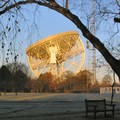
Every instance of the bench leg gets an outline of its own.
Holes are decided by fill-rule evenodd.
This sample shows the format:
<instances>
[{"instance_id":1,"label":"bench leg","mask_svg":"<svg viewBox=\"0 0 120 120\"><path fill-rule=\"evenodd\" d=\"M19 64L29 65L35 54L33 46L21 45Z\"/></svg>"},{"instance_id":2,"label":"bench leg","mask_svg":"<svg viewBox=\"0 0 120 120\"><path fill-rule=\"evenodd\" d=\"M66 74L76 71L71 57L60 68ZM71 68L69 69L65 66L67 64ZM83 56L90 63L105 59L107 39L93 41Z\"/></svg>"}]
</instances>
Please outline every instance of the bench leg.
<instances>
[{"instance_id":1,"label":"bench leg","mask_svg":"<svg viewBox=\"0 0 120 120\"><path fill-rule=\"evenodd\" d=\"M88 112L86 110L86 117L88 117Z\"/></svg>"},{"instance_id":2,"label":"bench leg","mask_svg":"<svg viewBox=\"0 0 120 120\"><path fill-rule=\"evenodd\" d=\"M96 110L96 106L94 106L94 118L96 118L96 112L97 114Z\"/></svg>"},{"instance_id":3,"label":"bench leg","mask_svg":"<svg viewBox=\"0 0 120 120\"><path fill-rule=\"evenodd\" d=\"M112 112L114 118L114 109Z\"/></svg>"},{"instance_id":4,"label":"bench leg","mask_svg":"<svg viewBox=\"0 0 120 120\"><path fill-rule=\"evenodd\" d=\"M112 112L112 116L114 117L114 110L113 110L109 112ZM105 111L104 114L105 117L107 117L107 111Z\"/></svg>"},{"instance_id":5,"label":"bench leg","mask_svg":"<svg viewBox=\"0 0 120 120\"><path fill-rule=\"evenodd\" d=\"M94 114L94 118L96 118L96 111Z\"/></svg>"},{"instance_id":6,"label":"bench leg","mask_svg":"<svg viewBox=\"0 0 120 120\"><path fill-rule=\"evenodd\" d=\"M113 105L113 112L112 110L113 116L114 118L114 110L115 110Z\"/></svg>"},{"instance_id":7,"label":"bench leg","mask_svg":"<svg viewBox=\"0 0 120 120\"><path fill-rule=\"evenodd\" d=\"M104 114L105 118L107 116L106 112L105 110Z\"/></svg>"}]
</instances>

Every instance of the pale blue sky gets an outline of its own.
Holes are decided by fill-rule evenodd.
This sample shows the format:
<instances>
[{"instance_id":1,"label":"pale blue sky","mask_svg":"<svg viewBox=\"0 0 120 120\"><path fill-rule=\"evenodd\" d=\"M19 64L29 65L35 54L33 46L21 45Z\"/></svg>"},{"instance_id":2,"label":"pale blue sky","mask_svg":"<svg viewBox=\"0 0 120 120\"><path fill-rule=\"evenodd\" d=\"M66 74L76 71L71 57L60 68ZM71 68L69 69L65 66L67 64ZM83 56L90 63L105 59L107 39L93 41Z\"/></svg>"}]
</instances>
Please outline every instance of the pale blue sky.
<instances>
[{"instance_id":1,"label":"pale blue sky","mask_svg":"<svg viewBox=\"0 0 120 120\"><path fill-rule=\"evenodd\" d=\"M19 18L18 20L21 25L21 32L17 34L17 36L15 40L16 42L16 46L15 44L16 49L19 54L20 55L18 59L19 61L27 63L27 60L25 51L28 46L33 43L37 42L37 41L52 35L59 33L68 31L72 31L74 30L80 33L80 38L81 38L86 48L86 38L83 37L80 31L70 20L66 18L62 15L57 12L56 12L45 7L39 7L39 9L37 8L33 5L26 5L28 6L23 6L24 11L23 14L25 15L25 19L24 19L21 16L23 15L16 16ZM97 33L96 36L97 36L103 41L107 39L110 33L108 34L109 31L107 30L106 32L106 28L111 29L113 28L107 25L109 24L101 23L103 24L102 27L99 28L99 32L95 32ZM80 13L78 10L77 12L74 10L75 13L78 14L79 17L81 17ZM86 59L86 66L84 67L89 67ZM101 56L100 55L97 50L97 56ZM35 11L35 8L37 12L33 12L33 8ZM99 70L99 73L102 73L102 71ZM82 16L83 18L86 16ZM84 23L87 21L83 21ZM115 24L113 23L112 23L113 25ZM25 20L26 20L26 22L24 21ZM35 14L35 18L34 16ZM90 59L92 59L91 57ZM111 22L110 23L111 25Z\"/></svg>"}]
</instances>

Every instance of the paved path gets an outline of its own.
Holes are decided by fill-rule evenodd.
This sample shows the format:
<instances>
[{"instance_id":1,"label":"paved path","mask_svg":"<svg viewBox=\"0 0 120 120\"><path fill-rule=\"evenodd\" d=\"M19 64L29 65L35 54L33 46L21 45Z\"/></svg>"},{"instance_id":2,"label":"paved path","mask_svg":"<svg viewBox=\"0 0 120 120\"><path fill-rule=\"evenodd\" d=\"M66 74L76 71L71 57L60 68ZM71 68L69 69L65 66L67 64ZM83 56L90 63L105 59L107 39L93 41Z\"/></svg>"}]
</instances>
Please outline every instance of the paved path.
<instances>
[{"instance_id":1,"label":"paved path","mask_svg":"<svg viewBox=\"0 0 120 120\"><path fill-rule=\"evenodd\" d=\"M94 99L101 99L105 98L106 99L109 101L110 99L110 95L92 94L36 94L30 93L32 94L19 94L16 96L13 94L7 94L5 97L4 95L0 96L0 120L42 120L69 120L84 120L88 119L88 118L85 118L85 111L84 100L85 98ZM100 115L98 113L98 119L104 120L102 119L109 120L120 120L120 95L116 95L113 100L117 103L116 110L115 114L116 112L115 118L104 118L102 113L102 115ZM91 117L89 117L89 119L93 119L91 115Z\"/></svg>"}]
</instances>

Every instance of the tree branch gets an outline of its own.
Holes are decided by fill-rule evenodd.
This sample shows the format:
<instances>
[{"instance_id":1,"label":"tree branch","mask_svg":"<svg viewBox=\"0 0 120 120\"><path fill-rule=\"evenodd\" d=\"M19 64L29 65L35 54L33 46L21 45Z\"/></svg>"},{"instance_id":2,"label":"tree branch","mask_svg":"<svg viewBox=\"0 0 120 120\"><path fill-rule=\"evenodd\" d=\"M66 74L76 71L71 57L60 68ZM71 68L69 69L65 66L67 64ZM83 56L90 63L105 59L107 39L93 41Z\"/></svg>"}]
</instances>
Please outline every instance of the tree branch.
<instances>
[{"instance_id":1,"label":"tree branch","mask_svg":"<svg viewBox=\"0 0 120 120\"><path fill-rule=\"evenodd\" d=\"M36 3L39 2L41 6L42 4L42 2L33 0L25 0L27 1L22 1L16 2L15 0L15 3L5 7L6 8L0 11L0 15L1 15L10 10L21 5L32 3Z\"/></svg>"},{"instance_id":2,"label":"tree branch","mask_svg":"<svg viewBox=\"0 0 120 120\"><path fill-rule=\"evenodd\" d=\"M120 18L114 18L114 22L120 23Z\"/></svg>"},{"instance_id":3,"label":"tree branch","mask_svg":"<svg viewBox=\"0 0 120 120\"><path fill-rule=\"evenodd\" d=\"M11 0L6 1L1 7L0 5L0 8L2 8Z\"/></svg>"}]
</instances>

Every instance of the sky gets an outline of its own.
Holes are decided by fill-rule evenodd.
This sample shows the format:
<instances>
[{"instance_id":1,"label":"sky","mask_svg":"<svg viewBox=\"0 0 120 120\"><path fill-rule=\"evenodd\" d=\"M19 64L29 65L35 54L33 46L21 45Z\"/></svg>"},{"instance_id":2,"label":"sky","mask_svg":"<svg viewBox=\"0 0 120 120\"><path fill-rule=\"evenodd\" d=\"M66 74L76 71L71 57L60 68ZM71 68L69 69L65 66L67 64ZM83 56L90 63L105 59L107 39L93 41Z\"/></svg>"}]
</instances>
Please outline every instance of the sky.
<instances>
[{"instance_id":1,"label":"sky","mask_svg":"<svg viewBox=\"0 0 120 120\"><path fill-rule=\"evenodd\" d=\"M26 42L23 43L24 46L23 51L24 49L23 53L27 47L32 44L33 44L38 41L44 38L48 38L46 37L57 34L62 32L73 31L77 31L79 34L82 41L84 45L86 54L86 58L85 63L83 69L87 69L93 66L91 65L92 59L92 51L88 51L88 49L86 49L86 38L84 38L82 34L81 33L81 32L70 20L66 18L62 15L57 12L44 7L41 7L40 12L40 13L35 16L37 16L36 21L38 23L37 26L38 32L33 26L31 29L32 33L31 33L30 37L27 38ZM97 50L96 53L98 57L101 56L98 52ZM98 74L98 70L96 70L96 77ZM24 56L26 60L27 63L26 55ZM99 79L98 76L97 79ZM101 77L100 79L102 79ZM35 31L37 32L34 32ZM92 45L91 46L92 48ZM88 58L89 56L89 59ZM89 64L88 62L89 61Z\"/></svg>"},{"instance_id":2,"label":"sky","mask_svg":"<svg viewBox=\"0 0 120 120\"><path fill-rule=\"evenodd\" d=\"M32 44L38 41L39 40L40 40L49 36L63 32L72 31L77 31L79 34L82 41L84 45L86 54L86 58L85 62L84 67L83 69L87 69L92 66L91 65L90 61L92 61L92 53L87 53L90 52L91 52L86 49L86 38L83 37L80 30L68 19L66 18L62 15L52 10L50 10L47 8L42 7L40 11L40 15L38 19L39 23L37 26L39 30L38 32L34 32L30 37L30 42L29 44L29 40L28 38L28 43L26 42L28 44L24 45L25 47L24 51L30 44ZM90 57L89 59L87 58ZM89 56L87 55L89 54ZM89 60L89 64L88 62Z\"/></svg>"},{"instance_id":3,"label":"sky","mask_svg":"<svg viewBox=\"0 0 120 120\"><path fill-rule=\"evenodd\" d=\"M64 32L72 31L76 31L80 34L81 34L80 31L73 23L62 15L52 10L47 9L49 8L41 7L39 18L37 19L39 22L39 24L37 26L39 30L40 31L32 34L34 35L31 35L36 37L30 37L31 41L30 39L30 44L32 44L44 38L46 38L52 35L53 35ZM84 40L82 40L85 45L85 41L82 36L82 35L79 36L81 37L80 38ZM26 48L27 47L30 45L26 44Z\"/></svg>"},{"instance_id":4,"label":"sky","mask_svg":"<svg viewBox=\"0 0 120 120\"><path fill-rule=\"evenodd\" d=\"M40 40L49 36L63 32L72 31L76 31L79 33L80 37L82 40L85 47L86 48L86 38L84 38L79 29L69 20L62 15L57 12L56 12L45 7L40 7L40 9L36 8L35 6L27 5L27 7L25 6L23 6L24 12L23 14L26 16L25 19L21 17L23 15L16 16L18 17L18 21L20 25L21 30L22 31L18 33L16 39L15 38L16 43L15 47L16 51L16 53L20 53L19 54L18 60L27 64L28 64L27 58L26 55L26 48L30 45ZM104 40L108 37L103 34L105 34L104 27L108 27L105 23L100 30L102 32L98 33L96 31L96 36L103 40L104 42ZM88 64L88 60L93 60L92 59L92 56L88 53L91 52L86 49L87 56L86 54L86 60L85 64L84 69L89 67ZM101 54L97 51L96 50L97 58L100 58L101 56ZM102 73L103 72L97 69L97 75ZM77 10L77 12L73 10L73 12L79 16L79 12ZM10 38L12 36L12 34L8 37ZM35 11L33 13L33 9L37 11ZM88 54L90 58L88 59ZM83 22L85 23L84 19ZM85 17L83 16L82 16L83 18ZM2 56L1 59L2 61ZM99 74L98 72L99 71Z\"/></svg>"}]
</instances>

